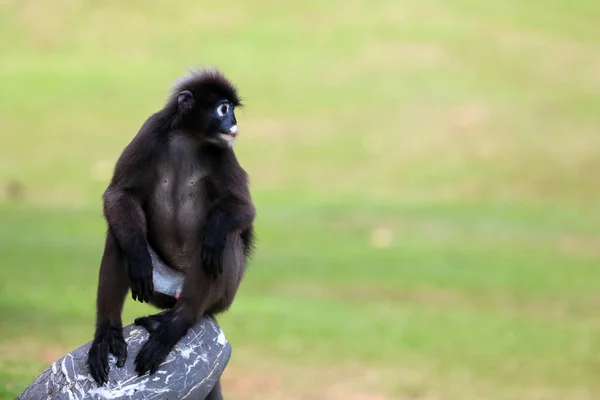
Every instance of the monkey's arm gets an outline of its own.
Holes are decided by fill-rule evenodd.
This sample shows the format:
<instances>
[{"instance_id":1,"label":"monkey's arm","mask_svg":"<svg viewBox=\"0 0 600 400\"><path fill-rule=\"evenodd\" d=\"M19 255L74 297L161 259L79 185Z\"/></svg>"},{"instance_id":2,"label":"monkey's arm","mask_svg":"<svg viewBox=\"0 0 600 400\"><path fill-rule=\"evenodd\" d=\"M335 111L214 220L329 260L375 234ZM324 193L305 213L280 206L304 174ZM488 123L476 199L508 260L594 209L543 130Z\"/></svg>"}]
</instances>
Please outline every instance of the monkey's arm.
<instances>
[{"instance_id":1,"label":"monkey's arm","mask_svg":"<svg viewBox=\"0 0 600 400\"><path fill-rule=\"evenodd\" d=\"M104 204L104 215L107 221L109 229L116 239L127 261L130 287L133 299L142 302L148 302L153 291L151 256L148 250L146 217L142 205L146 188L151 184L150 179L153 163L153 148L157 146L155 136L151 129L152 125L147 122L142 128L138 134L126 148L117 163L112 181L103 196Z\"/></svg>"},{"instance_id":2,"label":"monkey's arm","mask_svg":"<svg viewBox=\"0 0 600 400\"><path fill-rule=\"evenodd\" d=\"M152 265L146 237L146 222L145 215L142 209L140 200L134 195L120 188L109 188L104 195L104 209L109 228L115 237L127 260L130 285L133 299L142 302L148 302L153 291L152 270Z\"/></svg>"},{"instance_id":3,"label":"monkey's arm","mask_svg":"<svg viewBox=\"0 0 600 400\"><path fill-rule=\"evenodd\" d=\"M223 272L223 265L222 261L228 234L233 231L246 232L250 232L255 213L253 204L241 204L237 201L227 199L214 208L209 215L207 221L203 234L202 253L202 257L204 265L208 272L215 276Z\"/></svg>"},{"instance_id":4,"label":"monkey's arm","mask_svg":"<svg viewBox=\"0 0 600 400\"><path fill-rule=\"evenodd\" d=\"M253 223L255 218L256 210L251 198L246 174L236 161L234 156L228 161L231 169L223 171L213 181L213 192L217 197L207 212L207 220L202 237L202 259L204 267L209 274L215 276L223 272L222 260L227 240L227 235L232 232L237 231L241 233L247 256L252 245L253 233Z\"/></svg>"}]
</instances>

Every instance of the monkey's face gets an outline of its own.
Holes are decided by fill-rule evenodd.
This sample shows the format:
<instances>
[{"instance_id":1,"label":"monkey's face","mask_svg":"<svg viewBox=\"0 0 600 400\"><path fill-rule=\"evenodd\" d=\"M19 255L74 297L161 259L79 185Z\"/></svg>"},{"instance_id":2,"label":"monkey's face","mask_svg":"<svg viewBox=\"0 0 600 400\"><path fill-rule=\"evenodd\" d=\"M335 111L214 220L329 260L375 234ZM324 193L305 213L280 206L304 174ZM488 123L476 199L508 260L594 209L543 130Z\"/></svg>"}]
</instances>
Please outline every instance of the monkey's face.
<instances>
[{"instance_id":1,"label":"monkey's face","mask_svg":"<svg viewBox=\"0 0 600 400\"><path fill-rule=\"evenodd\" d=\"M238 128L235 116L233 104L227 100L221 100L215 104L208 117L210 122L206 132L210 141L225 146L232 147L235 143L236 137L238 133Z\"/></svg>"},{"instance_id":2,"label":"monkey's face","mask_svg":"<svg viewBox=\"0 0 600 400\"><path fill-rule=\"evenodd\" d=\"M228 146L231 147L235 144L236 137L238 133L238 128L234 110L235 106L231 101L221 98L196 98L192 92L186 90L178 94L178 106L180 114L182 118L183 125L194 131L209 143L224 147Z\"/></svg>"}]
</instances>

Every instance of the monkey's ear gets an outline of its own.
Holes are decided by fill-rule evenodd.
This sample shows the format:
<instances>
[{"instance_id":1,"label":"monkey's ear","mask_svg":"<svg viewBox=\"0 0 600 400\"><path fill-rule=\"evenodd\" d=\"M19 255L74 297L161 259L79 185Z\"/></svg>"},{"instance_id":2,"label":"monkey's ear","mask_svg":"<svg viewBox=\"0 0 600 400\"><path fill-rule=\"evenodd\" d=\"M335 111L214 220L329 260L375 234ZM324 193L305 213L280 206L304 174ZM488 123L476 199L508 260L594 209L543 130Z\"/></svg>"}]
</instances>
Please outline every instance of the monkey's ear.
<instances>
[{"instance_id":1,"label":"monkey's ear","mask_svg":"<svg viewBox=\"0 0 600 400\"><path fill-rule=\"evenodd\" d=\"M195 100L192 92L188 90L184 90L177 95L177 99L178 105L180 111L187 111L191 110L194 106L195 104Z\"/></svg>"}]
</instances>

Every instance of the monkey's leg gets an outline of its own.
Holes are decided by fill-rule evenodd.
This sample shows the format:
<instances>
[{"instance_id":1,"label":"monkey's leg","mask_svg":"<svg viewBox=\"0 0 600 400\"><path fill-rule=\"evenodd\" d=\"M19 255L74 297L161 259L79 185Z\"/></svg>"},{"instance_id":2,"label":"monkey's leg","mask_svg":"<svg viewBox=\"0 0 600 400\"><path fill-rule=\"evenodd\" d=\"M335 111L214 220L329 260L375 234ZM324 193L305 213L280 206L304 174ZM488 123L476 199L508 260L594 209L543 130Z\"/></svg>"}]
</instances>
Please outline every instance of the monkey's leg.
<instances>
[{"instance_id":1,"label":"monkey's leg","mask_svg":"<svg viewBox=\"0 0 600 400\"><path fill-rule=\"evenodd\" d=\"M91 375L99 384L107 383L109 370L108 359L109 352L117 356L117 366L122 367L125 363L127 355L127 345L123 338L121 313L129 285L126 266L120 248L112 234L109 230L107 234L105 248L101 263L97 296L97 318L95 336L88 353L88 364Z\"/></svg>"},{"instance_id":2,"label":"monkey's leg","mask_svg":"<svg viewBox=\"0 0 600 400\"><path fill-rule=\"evenodd\" d=\"M221 313L228 309L234 298L244 273L245 267L244 249L242 240L239 233L232 233L228 235L223 257L224 271L217 278L207 271L202 262L202 247L198 249L185 276L182 290L175 307L157 315L137 319L136 324L149 328L150 334L149 338L139 351L135 361L137 374L142 375L146 372L154 373L165 359L174 346L201 317L206 314L212 315Z\"/></svg>"},{"instance_id":3,"label":"monkey's leg","mask_svg":"<svg viewBox=\"0 0 600 400\"><path fill-rule=\"evenodd\" d=\"M199 250L186 275L180 297L174 307L158 314L136 319L134 324L143 326L149 331L150 335L147 341L140 350L135 360L136 370L140 376L148 372L152 374L156 372L159 366L165 359L175 345L200 318L214 301L215 286L218 281L208 276L201 263L201 254Z\"/></svg>"},{"instance_id":4,"label":"monkey's leg","mask_svg":"<svg viewBox=\"0 0 600 400\"><path fill-rule=\"evenodd\" d=\"M205 399L206 400L223 400L222 390L220 382L220 378L212 390Z\"/></svg>"}]
</instances>

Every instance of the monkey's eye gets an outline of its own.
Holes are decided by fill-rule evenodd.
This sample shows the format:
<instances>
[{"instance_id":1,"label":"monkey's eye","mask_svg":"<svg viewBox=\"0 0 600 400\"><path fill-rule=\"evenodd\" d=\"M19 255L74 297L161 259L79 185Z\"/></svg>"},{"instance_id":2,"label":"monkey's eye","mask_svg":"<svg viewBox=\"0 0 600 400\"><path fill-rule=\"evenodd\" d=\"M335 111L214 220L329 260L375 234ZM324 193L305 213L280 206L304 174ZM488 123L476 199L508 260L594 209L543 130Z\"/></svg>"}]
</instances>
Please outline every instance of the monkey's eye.
<instances>
[{"instance_id":1,"label":"monkey's eye","mask_svg":"<svg viewBox=\"0 0 600 400\"><path fill-rule=\"evenodd\" d=\"M221 117L222 117L227 114L227 113L229 109L229 104L227 103L225 103L218 106L217 110L217 114Z\"/></svg>"}]
</instances>

